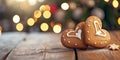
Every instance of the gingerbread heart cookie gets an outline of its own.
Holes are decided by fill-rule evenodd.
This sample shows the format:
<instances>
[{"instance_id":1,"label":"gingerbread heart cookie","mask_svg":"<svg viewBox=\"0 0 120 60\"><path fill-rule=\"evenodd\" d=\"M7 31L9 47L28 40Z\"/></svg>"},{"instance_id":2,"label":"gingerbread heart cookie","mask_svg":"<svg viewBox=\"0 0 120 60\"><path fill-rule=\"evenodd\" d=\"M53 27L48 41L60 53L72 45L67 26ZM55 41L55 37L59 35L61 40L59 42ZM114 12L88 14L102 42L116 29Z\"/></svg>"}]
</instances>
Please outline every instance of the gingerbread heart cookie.
<instances>
[{"instance_id":1,"label":"gingerbread heart cookie","mask_svg":"<svg viewBox=\"0 0 120 60\"><path fill-rule=\"evenodd\" d=\"M100 19L98 17L94 16L89 16L91 17L88 17L85 23L85 25L84 30L83 30L85 35L84 36L85 43L90 46L100 48L106 47L109 43L110 41L110 36L109 32L108 32L104 29L102 29L102 23Z\"/></svg>"},{"instance_id":2,"label":"gingerbread heart cookie","mask_svg":"<svg viewBox=\"0 0 120 60\"><path fill-rule=\"evenodd\" d=\"M64 46L68 48L73 48L84 49L88 47L84 44L82 37L82 33L83 35L82 30L85 23L83 22L82 22L78 24L75 30L71 29L68 29L63 32L61 37L61 41Z\"/></svg>"}]
</instances>

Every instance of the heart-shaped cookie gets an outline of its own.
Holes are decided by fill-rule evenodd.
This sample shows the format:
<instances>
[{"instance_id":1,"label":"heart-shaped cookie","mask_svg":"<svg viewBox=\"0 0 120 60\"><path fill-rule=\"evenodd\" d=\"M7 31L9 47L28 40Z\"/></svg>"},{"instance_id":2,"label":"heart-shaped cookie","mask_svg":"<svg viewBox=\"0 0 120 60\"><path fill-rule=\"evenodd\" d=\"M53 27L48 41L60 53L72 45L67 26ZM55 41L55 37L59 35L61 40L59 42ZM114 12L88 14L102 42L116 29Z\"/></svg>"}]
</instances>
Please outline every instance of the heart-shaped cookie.
<instances>
[{"instance_id":1,"label":"heart-shaped cookie","mask_svg":"<svg viewBox=\"0 0 120 60\"><path fill-rule=\"evenodd\" d=\"M84 24L86 23L82 22L78 24L75 30L71 29L68 29L64 31L63 32L61 37L61 41L64 46L68 48L73 48L84 49L88 47L84 44L82 36L83 36L82 30L84 26Z\"/></svg>"},{"instance_id":2,"label":"heart-shaped cookie","mask_svg":"<svg viewBox=\"0 0 120 60\"><path fill-rule=\"evenodd\" d=\"M85 23L84 31L83 29L85 36L84 34L84 39L86 44L91 46L94 47L101 48L105 47L109 44L110 40L110 36L109 32L108 32L104 29L102 29L102 23L100 19L98 17L94 16L89 16L91 17L88 17Z\"/></svg>"}]
</instances>

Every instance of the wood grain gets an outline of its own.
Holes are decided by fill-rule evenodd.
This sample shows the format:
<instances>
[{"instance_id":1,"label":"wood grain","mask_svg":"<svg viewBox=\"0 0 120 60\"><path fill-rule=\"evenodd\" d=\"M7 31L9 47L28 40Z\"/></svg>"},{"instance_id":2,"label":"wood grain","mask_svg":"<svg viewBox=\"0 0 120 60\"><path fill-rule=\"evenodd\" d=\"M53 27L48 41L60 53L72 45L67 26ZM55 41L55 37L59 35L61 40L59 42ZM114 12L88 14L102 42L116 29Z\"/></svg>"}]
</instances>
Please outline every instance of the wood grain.
<instances>
[{"instance_id":1,"label":"wood grain","mask_svg":"<svg viewBox=\"0 0 120 60\"><path fill-rule=\"evenodd\" d=\"M7 60L72 60L76 59L74 57L74 51L70 49L65 48L61 43L60 36L61 36L60 34L48 33L33 33L29 34L26 38L26 40L20 43L10 54L7 58Z\"/></svg>"},{"instance_id":2,"label":"wood grain","mask_svg":"<svg viewBox=\"0 0 120 60\"><path fill-rule=\"evenodd\" d=\"M3 36L0 36L0 60L3 60L10 51L15 47L16 47L16 46L19 42L25 38L26 34L24 33L19 33L14 32L10 33L5 33L1 35Z\"/></svg>"}]
</instances>

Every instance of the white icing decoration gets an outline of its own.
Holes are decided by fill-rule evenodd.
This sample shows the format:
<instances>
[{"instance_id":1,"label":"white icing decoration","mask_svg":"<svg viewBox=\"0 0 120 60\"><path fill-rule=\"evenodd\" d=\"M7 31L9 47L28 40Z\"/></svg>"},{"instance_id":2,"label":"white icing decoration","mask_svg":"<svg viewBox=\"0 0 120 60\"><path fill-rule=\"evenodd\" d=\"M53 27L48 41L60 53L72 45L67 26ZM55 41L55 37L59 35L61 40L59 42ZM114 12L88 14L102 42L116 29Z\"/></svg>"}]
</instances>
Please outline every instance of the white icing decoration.
<instances>
[{"instance_id":1,"label":"white icing decoration","mask_svg":"<svg viewBox=\"0 0 120 60\"><path fill-rule=\"evenodd\" d=\"M94 21L94 25L96 33L96 35L105 37L106 35L106 33L104 31L100 30L101 29L99 25L99 22L98 21ZM96 25L98 25L99 30L98 30ZM102 33L103 32L103 35Z\"/></svg>"},{"instance_id":2,"label":"white icing decoration","mask_svg":"<svg viewBox=\"0 0 120 60\"><path fill-rule=\"evenodd\" d=\"M76 33L76 37L79 37L77 38L81 39L81 32L82 32L79 28L78 33Z\"/></svg>"},{"instance_id":3,"label":"white icing decoration","mask_svg":"<svg viewBox=\"0 0 120 60\"><path fill-rule=\"evenodd\" d=\"M80 39L81 39L81 32L82 32L80 28L77 33L74 35L68 35L72 32L75 32L73 31L69 31L67 34L68 37L76 37Z\"/></svg>"}]
</instances>

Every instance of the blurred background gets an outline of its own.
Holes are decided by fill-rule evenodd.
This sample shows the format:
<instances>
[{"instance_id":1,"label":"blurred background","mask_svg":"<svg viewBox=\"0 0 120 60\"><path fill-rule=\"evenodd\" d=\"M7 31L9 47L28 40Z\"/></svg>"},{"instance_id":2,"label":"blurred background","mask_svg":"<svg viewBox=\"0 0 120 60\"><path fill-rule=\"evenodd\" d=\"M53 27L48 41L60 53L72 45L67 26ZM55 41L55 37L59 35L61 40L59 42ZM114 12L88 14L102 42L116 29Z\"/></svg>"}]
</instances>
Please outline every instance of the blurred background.
<instances>
[{"instance_id":1,"label":"blurred background","mask_svg":"<svg viewBox=\"0 0 120 60\"><path fill-rule=\"evenodd\" d=\"M0 34L2 34L4 32L39 32L50 32L59 33L63 31L65 29L69 28L74 29L77 23L78 24L80 22L85 21L87 17L91 16L92 15L97 16L101 19L103 24L103 28L107 29L108 30L119 30L120 28L120 0L0 0Z\"/></svg>"}]
</instances>

